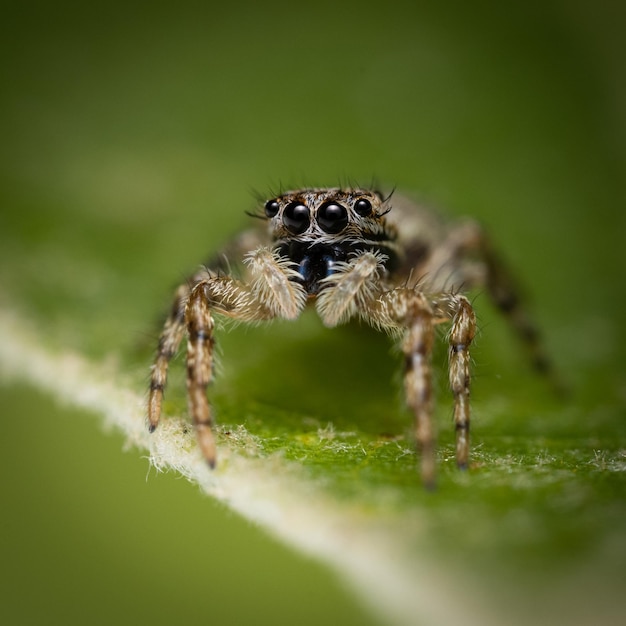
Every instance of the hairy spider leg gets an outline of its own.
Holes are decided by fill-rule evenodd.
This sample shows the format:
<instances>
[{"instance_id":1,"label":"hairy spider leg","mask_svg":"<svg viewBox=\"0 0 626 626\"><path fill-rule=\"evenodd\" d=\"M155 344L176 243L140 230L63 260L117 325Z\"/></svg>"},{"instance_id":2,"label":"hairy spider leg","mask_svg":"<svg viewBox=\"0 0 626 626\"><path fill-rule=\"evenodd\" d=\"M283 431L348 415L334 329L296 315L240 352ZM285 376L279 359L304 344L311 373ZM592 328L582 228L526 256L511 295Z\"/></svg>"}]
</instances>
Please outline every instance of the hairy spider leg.
<instances>
[{"instance_id":1,"label":"hairy spider leg","mask_svg":"<svg viewBox=\"0 0 626 626\"><path fill-rule=\"evenodd\" d=\"M448 367L449 383L454 399L454 420L456 436L456 456L457 466L461 469L467 469L469 464L470 435L470 383L471 379L470 368L471 363L469 349L476 333L476 317L471 304L464 295L445 294L434 298L434 310L450 310L452 325L448 336L449 350L449 362Z\"/></svg>"},{"instance_id":2,"label":"hairy spider leg","mask_svg":"<svg viewBox=\"0 0 626 626\"><path fill-rule=\"evenodd\" d=\"M349 262L338 266L337 272L326 279L326 287L320 294L318 310L326 325L333 326L356 314L378 330L385 330L391 334L404 333L401 345L405 358L404 379L405 399L415 418L415 435L420 457L422 481L427 488L434 488L436 471L435 454L435 431L432 419L433 406L432 373L431 363L434 340L433 312L426 298L414 288L391 288L386 282L379 282L383 271L384 256L365 251Z\"/></svg>"},{"instance_id":3,"label":"hairy spider leg","mask_svg":"<svg viewBox=\"0 0 626 626\"><path fill-rule=\"evenodd\" d=\"M538 326L525 306L520 295L521 291L507 267L488 245L483 248L485 262L487 270L486 287L496 307L507 317L527 351L533 368L549 380L556 390L563 393L565 389L554 368L552 361L548 355Z\"/></svg>"},{"instance_id":4,"label":"hairy spider leg","mask_svg":"<svg viewBox=\"0 0 626 626\"><path fill-rule=\"evenodd\" d=\"M177 351L185 331L185 309L190 290L189 285L184 284L178 287L170 314L166 320L164 327L159 339L157 353L151 370L150 389L148 404L148 424L150 432L154 431L159 423L163 396L167 380L169 363Z\"/></svg>"},{"instance_id":5,"label":"hairy spider leg","mask_svg":"<svg viewBox=\"0 0 626 626\"><path fill-rule=\"evenodd\" d=\"M210 467L214 467L216 463L216 449L213 431L214 421L206 390L213 379L214 329L214 313L240 321L252 322L268 320L278 317L293 319L299 315L306 303L306 294L301 286L294 280L298 275L288 260L279 257L275 251L262 247L249 254L244 261L250 273L247 282L206 270L196 275L192 289L185 285L179 287L172 314L166 323L163 333L164 339L153 368L153 381L149 405L150 425L152 431L158 423L162 396L167 374L167 364L187 329L187 387L189 410L194 423L201 452Z\"/></svg>"},{"instance_id":6,"label":"hairy spider leg","mask_svg":"<svg viewBox=\"0 0 626 626\"><path fill-rule=\"evenodd\" d=\"M494 304L506 317L526 349L534 369L546 377L558 392L563 392L564 388L545 349L543 341L537 325L524 304L520 288L512 273L492 246L489 238L482 227L475 222L468 220L451 229L445 238L436 248L422 269L429 284L428 289L434 291L465 291L475 288L484 288ZM453 278L448 277L452 270Z\"/></svg>"},{"instance_id":7,"label":"hairy spider leg","mask_svg":"<svg viewBox=\"0 0 626 626\"><path fill-rule=\"evenodd\" d=\"M216 447L212 429L214 421L206 394L207 387L213 379L214 324L205 290L206 282L200 282L195 286L190 295L185 312L188 336L187 343L187 387L189 411L193 419L199 446L203 456L212 469L216 462Z\"/></svg>"},{"instance_id":8,"label":"hairy spider leg","mask_svg":"<svg viewBox=\"0 0 626 626\"><path fill-rule=\"evenodd\" d=\"M422 481L427 488L434 489L436 468L435 456L436 434L433 422L432 355L434 340L434 329L432 312L421 294L401 292L407 300L406 313L403 317L403 324L406 329L401 345L405 360L404 373L404 386L406 401L415 418L415 436L420 457Z\"/></svg>"}]
</instances>

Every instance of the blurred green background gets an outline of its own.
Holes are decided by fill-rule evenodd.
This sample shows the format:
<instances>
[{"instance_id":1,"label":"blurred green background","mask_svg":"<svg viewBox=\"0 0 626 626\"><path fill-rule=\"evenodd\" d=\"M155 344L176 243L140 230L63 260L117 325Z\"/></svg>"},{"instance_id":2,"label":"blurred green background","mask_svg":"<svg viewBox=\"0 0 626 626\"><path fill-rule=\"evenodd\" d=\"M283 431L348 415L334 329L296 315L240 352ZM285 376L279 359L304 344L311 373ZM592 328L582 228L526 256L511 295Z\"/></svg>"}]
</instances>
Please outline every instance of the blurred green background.
<instances>
[{"instance_id":1,"label":"blurred green background","mask_svg":"<svg viewBox=\"0 0 626 626\"><path fill-rule=\"evenodd\" d=\"M590 605L610 623L625 606L618 595L626 552L625 506L626 394L624 318L626 112L624 11L616 2L552 1L516 3L355 2L275 3L5 3L1 24L0 173L0 305L35 325L50 350L70 348L97 360L113 357L142 390L161 313L168 308L171 288L244 224L257 192L283 187L374 181L416 193L453 215L469 214L483 221L528 286L554 358L575 391L572 404L560 405L530 373L504 326L479 297L481 332L476 350L476 443L486 466L465 483L444 469L439 499L425 499L417 487L406 488L432 533L424 538L436 557L477 570L489 586L502 572L544 584L539 572L562 576L556 560L574 568L574 580L596 598ZM291 552L173 475L156 476L137 452L122 453L120 437L102 434L95 416L89 419L28 388L6 385L0 389L3 493L0 619L5 624L152 623L375 623L329 569ZM214 391L224 419L236 422L242 405L260 433L282 409L296 426L305 417L362 430L365 437L407 429L392 380L397 367L384 339L355 329L327 332L310 316L295 325L236 332L222 338L224 380ZM398 468L375 465L355 475L326 457L310 470L335 475L341 491L359 490L365 480L407 482ZM555 480L533 483L540 455ZM172 389L171 405L183 410L182 390ZM465 541L465 519L475 524Z\"/></svg>"}]
</instances>

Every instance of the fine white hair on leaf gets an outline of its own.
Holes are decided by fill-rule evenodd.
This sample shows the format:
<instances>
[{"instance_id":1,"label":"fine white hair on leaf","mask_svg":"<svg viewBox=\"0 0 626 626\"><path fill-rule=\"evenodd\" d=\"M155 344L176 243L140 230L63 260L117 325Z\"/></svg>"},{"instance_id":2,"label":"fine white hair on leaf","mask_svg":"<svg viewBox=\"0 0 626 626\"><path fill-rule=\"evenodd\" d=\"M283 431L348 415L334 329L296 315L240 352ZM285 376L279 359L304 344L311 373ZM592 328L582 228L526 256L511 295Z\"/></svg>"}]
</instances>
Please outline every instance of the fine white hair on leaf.
<instances>
[{"instance_id":1,"label":"fine white hair on leaf","mask_svg":"<svg viewBox=\"0 0 626 626\"><path fill-rule=\"evenodd\" d=\"M153 434L148 434L145 418L146 396L124 383L115 363L95 363L74 352L58 352L45 347L46 339L23 322L21 316L0 310L0 383L22 381L48 393L59 401L101 416L105 425L125 434L127 446L149 451L151 463L159 470L173 469L200 486L205 493L218 499L283 542L332 567L361 601L388 623L402 625L425 623L433 625L457 623L482 625L492 623L478 599L473 597L468 586L452 580L449 572L442 572L435 562L424 560L406 546L419 530L419 521L412 516L407 534L407 520L377 518L333 496L305 476L300 466L276 454L262 458L250 456L250 441L243 435L220 442L220 466L211 472L197 449L193 430L181 419L165 419ZM455 603L449 601L449 588L455 588Z\"/></svg>"}]
</instances>

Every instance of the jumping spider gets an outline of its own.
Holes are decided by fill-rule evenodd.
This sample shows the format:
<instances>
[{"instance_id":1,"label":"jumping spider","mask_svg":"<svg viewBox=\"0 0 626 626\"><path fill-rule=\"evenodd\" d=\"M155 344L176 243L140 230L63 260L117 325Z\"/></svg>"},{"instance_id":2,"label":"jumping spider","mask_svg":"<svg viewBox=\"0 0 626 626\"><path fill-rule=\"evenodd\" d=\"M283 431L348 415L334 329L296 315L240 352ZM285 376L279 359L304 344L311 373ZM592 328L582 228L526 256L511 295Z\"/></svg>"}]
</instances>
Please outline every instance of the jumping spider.
<instances>
[{"instance_id":1,"label":"jumping spider","mask_svg":"<svg viewBox=\"0 0 626 626\"><path fill-rule=\"evenodd\" d=\"M402 198L392 199L372 190L356 188L308 188L283 193L265 202L259 215L266 223L266 228L244 232L231 243L211 263L178 288L172 310L161 334L151 376L148 416L151 433L158 426L169 362L186 333L187 337L187 382L188 400L202 454L212 468L216 461L212 412L205 392L213 376L214 314L243 322L257 322L279 318L295 320L307 305L313 304L324 324L330 328L356 318L399 339L404 358L404 386L407 403L415 418L415 435L421 458L421 472L424 483L432 487L435 477L435 439L432 421L433 404L431 361L436 325L449 323L449 383L453 394L457 466L466 469L469 460L470 394L470 346L477 330L473 306L461 291L484 287L500 310L507 314L541 369L547 367L534 326L520 305L512 282L479 226L470 220L448 225L433 213ZM243 278L231 277L231 259L239 263Z\"/></svg>"}]
</instances>

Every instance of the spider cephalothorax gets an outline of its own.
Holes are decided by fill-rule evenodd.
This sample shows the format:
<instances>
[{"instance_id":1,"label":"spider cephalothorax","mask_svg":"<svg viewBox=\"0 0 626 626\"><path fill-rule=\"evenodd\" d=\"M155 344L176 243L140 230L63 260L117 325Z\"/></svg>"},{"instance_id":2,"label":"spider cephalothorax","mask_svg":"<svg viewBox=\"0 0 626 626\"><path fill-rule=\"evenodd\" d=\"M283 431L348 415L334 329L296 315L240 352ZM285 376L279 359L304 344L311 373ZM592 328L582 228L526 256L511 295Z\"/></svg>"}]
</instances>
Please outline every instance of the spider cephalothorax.
<instances>
[{"instance_id":1,"label":"spider cephalothorax","mask_svg":"<svg viewBox=\"0 0 626 626\"><path fill-rule=\"evenodd\" d=\"M397 234L393 226L387 224L384 216L389 210L383 197L378 193L366 190L321 189L306 189L284 194L265 203L264 212L270 222L270 233L279 254L294 262L301 277L300 281L309 296L314 296L319 292L325 279L335 271L336 264L345 262L358 251L378 252L386 257L384 265L388 272L397 266L399 251L395 242Z\"/></svg>"},{"instance_id":2,"label":"spider cephalothorax","mask_svg":"<svg viewBox=\"0 0 626 626\"><path fill-rule=\"evenodd\" d=\"M158 425L169 362L187 333L187 385L190 408L202 453L211 467L216 461L212 414L205 391L213 376L214 314L245 322L256 322L277 318L296 319L308 303L314 305L323 323L331 328L355 317L398 338L404 357L404 384L406 401L415 418L415 434L421 457L422 478L427 486L434 485L435 465L431 360L436 325L449 322L449 381L454 400L457 464L464 469L469 463L469 433L470 347L477 329L473 307L462 292L475 287L485 287L498 307L507 314L530 348L537 366L546 366L533 324L520 306L511 281L476 222L465 221L448 225L432 212L396 196L392 199L372 190L353 188L310 188L286 192L264 202L259 215L267 227L244 232L215 257L215 261L178 288L172 311L164 326L152 371L148 412L150 430ZM236 263L242 269L242 278L229 273Z\"/></svg>"}]
</instances>

